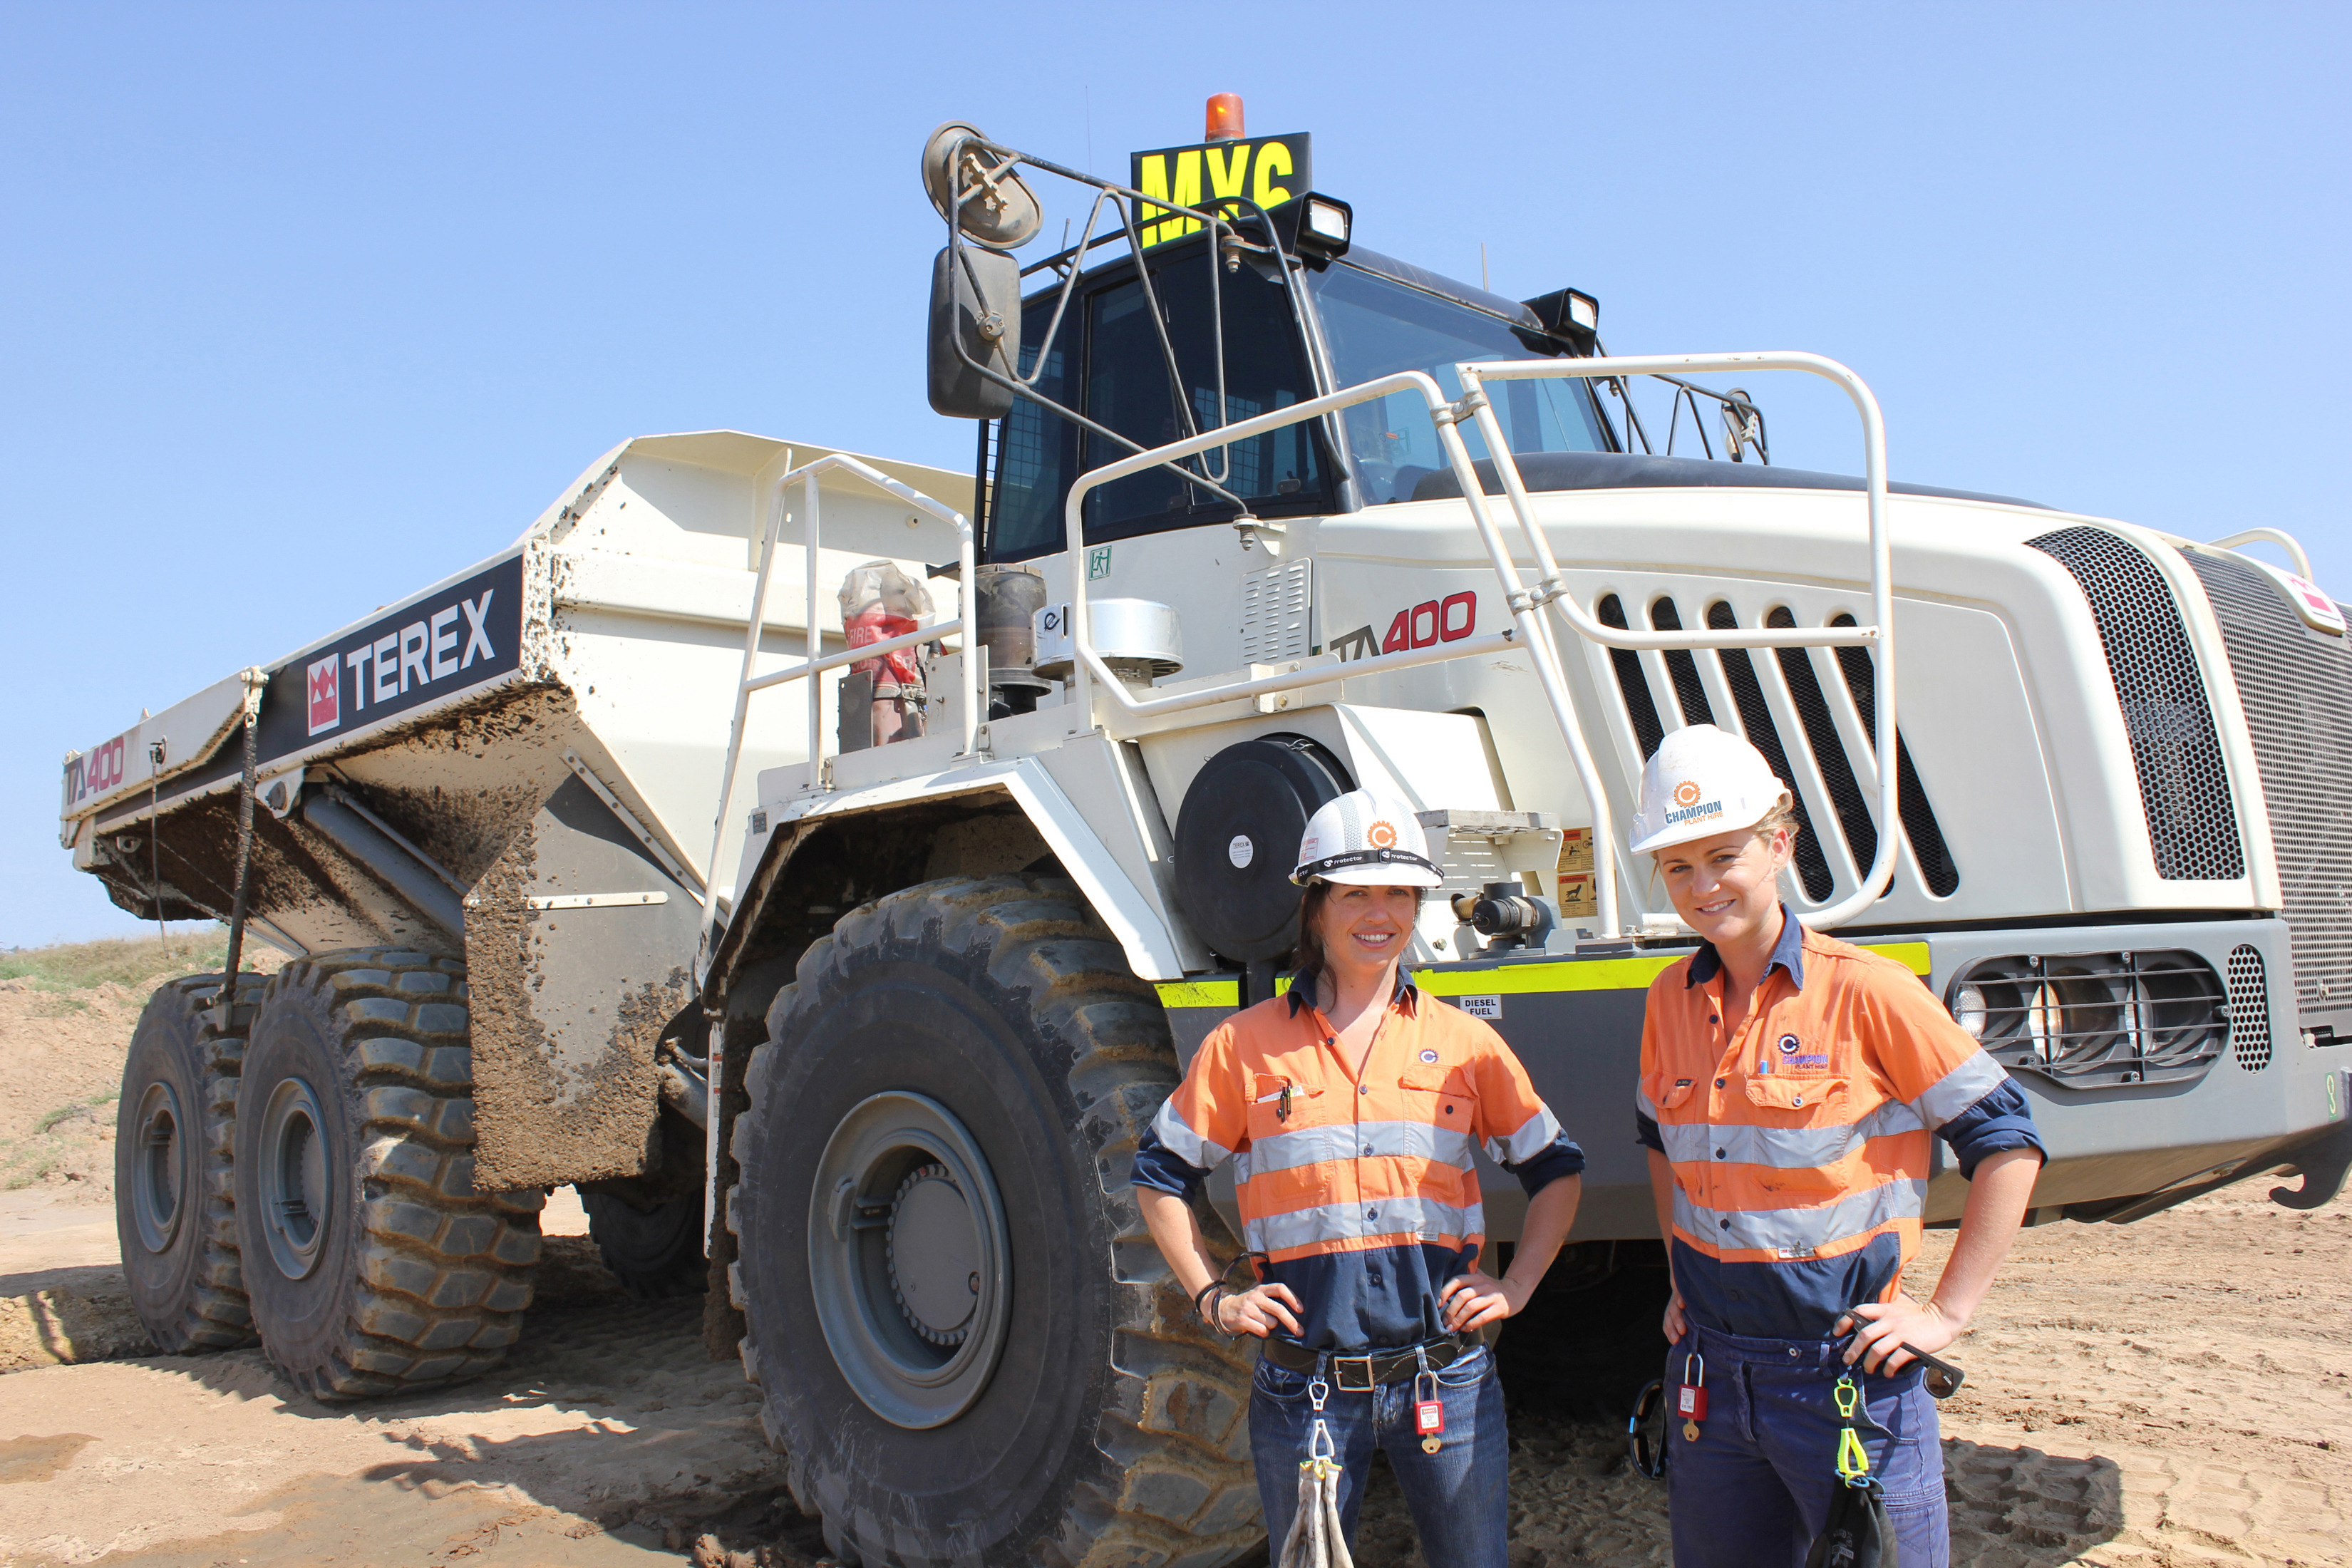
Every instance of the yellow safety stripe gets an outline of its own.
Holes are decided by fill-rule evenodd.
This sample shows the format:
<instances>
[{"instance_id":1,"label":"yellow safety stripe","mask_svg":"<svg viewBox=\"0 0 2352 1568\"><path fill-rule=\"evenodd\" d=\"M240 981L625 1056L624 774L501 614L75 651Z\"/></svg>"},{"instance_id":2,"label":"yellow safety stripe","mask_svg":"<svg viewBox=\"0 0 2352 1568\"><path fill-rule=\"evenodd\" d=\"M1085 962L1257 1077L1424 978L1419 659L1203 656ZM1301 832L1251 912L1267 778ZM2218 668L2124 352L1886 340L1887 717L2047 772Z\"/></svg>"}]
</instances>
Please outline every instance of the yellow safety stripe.
<instances>
[{"instance_id":1,"label":"yellow safety stripe","mask_svg":"<svg viewBox=\"0 0 2352 1568\"><path fill-rule=\"evenodd\" d=\"M1510 964L1489 970L1415 970L1412 974L1412 983L1433 995L1446 996L1646 989L1658 974L1687 955L1580 961L1570 960ZM1165 1008L1236 1008L1239 1005L1238 981L1219 979L1162 982L1156 986ZM1931 971L1930 946L1925 942L1864 944L1865 950L1892 959L1925 977ZM1289 982L1286 976L1276 980L1276 994L1286 993Z\"/></svg>"}]
</instances>

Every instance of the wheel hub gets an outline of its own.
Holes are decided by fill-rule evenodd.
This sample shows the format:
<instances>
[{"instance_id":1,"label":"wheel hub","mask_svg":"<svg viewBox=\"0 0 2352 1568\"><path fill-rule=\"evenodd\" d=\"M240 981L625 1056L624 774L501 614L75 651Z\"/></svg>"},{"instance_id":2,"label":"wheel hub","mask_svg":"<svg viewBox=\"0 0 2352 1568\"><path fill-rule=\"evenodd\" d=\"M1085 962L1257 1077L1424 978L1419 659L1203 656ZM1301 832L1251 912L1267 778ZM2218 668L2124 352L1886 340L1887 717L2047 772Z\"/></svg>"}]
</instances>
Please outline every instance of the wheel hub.
<instances>
[{"instance_id":1,"label":"wheel hub","mask_svg":"<svg viewBox=\"0 0 2352 1568\"><path fill-rule=\"evenodd\" d=\"M184 1166L186 1148L179 1103L170 1084L150 1083L142 1093L135 1122L138 1145L132 1160L131 1208L136 1234L142 1246L151 1253L163 1253L173 1244L180 1220L181 1200L186 1185Z\"/></svg>"},{"instance_id":2,"label":"wheel hub","mask_svg":"<svg viewBox=\"0 0 2352 1568\"><path fill-rule=\"evenodd\" d=\"M1009 1327L1010 1252L1001 1199L978 1142L948 1108L921 1094L895 1091L869 1097L843 1118L821 1155L812 1190L809 1237L810 1283L829 1350L849 1386L874 1412L899 1426L920 1429L944 1425L966 1410L987 1385Z\"/></svg>"},{"instance_id":3,"label":"wheel hub","mask_svg":"<svg viewBox=\"0 0 2352 1568\"><path fill-rule=\"evenodd\" d=\"M317 1267L328 1228L331 1187L322 1116L315 1095L304 1080L289 1078L274 1088L265 1110L260 1147L264 1159L259 1172L263 1229L273 1262L289 1279L303 1279Z\"/></svg>"}]
</instances>

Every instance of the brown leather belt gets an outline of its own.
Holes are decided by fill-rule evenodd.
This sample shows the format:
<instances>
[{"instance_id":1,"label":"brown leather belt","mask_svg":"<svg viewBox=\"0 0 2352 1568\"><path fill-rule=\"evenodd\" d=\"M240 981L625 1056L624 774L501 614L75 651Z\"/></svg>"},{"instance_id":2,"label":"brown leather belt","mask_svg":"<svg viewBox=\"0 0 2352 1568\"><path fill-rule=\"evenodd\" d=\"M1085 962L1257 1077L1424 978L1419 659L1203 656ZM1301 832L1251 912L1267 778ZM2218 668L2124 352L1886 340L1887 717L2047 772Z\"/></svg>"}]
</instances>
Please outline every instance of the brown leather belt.
<instances>
[{"instance_id":1,"label":"brown leather belt","mask_svg":"<svg viewBox=\"0 0 2352 1568\"><path fill-rule=\"evenodd\" d=\"M1362 1354L1330 1354L1271 1338L1262 1345L1262 1358L1287 1371L1311 1374L1326 1355L1335 1388L1344 1392L1367 1392L1378 1386L1402 1383L1419 1373L1423 1354L1432 1372L1449 1366L1484 1343L1476 1335L1451 1334L1423 1342L1416 1345L1376 1350Z\"/></svg>"}]
</instances>

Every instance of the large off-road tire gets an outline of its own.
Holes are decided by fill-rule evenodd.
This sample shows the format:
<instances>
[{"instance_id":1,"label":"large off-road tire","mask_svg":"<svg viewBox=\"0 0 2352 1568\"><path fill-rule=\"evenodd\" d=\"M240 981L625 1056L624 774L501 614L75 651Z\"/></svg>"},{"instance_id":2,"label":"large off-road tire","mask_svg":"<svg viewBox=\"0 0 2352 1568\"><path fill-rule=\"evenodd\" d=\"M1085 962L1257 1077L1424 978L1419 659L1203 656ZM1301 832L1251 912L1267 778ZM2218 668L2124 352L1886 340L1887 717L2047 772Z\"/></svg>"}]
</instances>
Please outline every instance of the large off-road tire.
<instances>
[{"instance_id":1,"label":"large off-road tire","mask_svg":"<svg viewBox=\"0 0 2352 1568\"><path fill-rule=\"evenodd\" d=\"M475 1375L496 1364L519 1334L540 1249L541 1192L480 1193L473 1186L475 1138L465 967L461 961L404 949L353 951L291 962L270 981L247 1047L236 1118L236 1172L239 1242L255 1323L272 1364L307 1393L324 1401L388 1394Z\"/></svg>"},{"instance_id":2,"label":"large off-road tire","mask_svg":"<svg viewBox=\"0 0 2352 1568\"><path fill-rule=\"evenodd\" d=\"M1571 1244L1522 1311L1505 1323L1496 1349L1506 1386L1519 1404L1559 1415L1614 1420L1629 1414L1643 1384L1655 1378L1668 1345L1660 1324L1672 1289L1663 1248L1654 1241Z\"/></svg>"},{"instance_id":3,"label":"large off-road tire","mask_svg":"<svg viewBox=\"0 0 2352 1568\"><path fill-rule=\"evenodd\" d=\"M807 952L772 1005L731 1139L741 1170L727 1218L741 1247L730 1279L747 1319L741 1354L794 1496L844 1560L877 1564L1215 1565L1263 1540L1247 1436L1249 1359L1201 1327L1149 1238L1128 1183L1135 1142L1179 1076L1164 1012L1067 881L997 877L931 881L854 910Z\"/></svg>"},{"instance_id":4,"label":"large off-road tire","mask_svg":"<svg viewBox=\"0 0 2352 1568\"><path fill-rule=\"evenodd\" d=\"M131 1306L159 1348L171 1354L244 1346L254 1339L235 1228L232 1142L242 1053L266 978L241 974L227 1028L219 1028L213 1009L221 994L221 974L174 979L155 990L142 1014L126 1059L118 1107L114 1194L120 1247Z\"/></svg>"},{"instance_id":5,"label":"large off-road tire","mask_svg":"<svg viewBox=\"0 0 2352 1568\"><path fill-rule=\"evenodd\" d=\"M708 1267L702 1239L703 1204L699 1194L672 1199L646 1210L612 1193L586 1192L580 1196L590 1223L590 1235L605 1266L633 1299L653 1300L700 1293L707 1288Z\"/></svg>"}]
</instances>

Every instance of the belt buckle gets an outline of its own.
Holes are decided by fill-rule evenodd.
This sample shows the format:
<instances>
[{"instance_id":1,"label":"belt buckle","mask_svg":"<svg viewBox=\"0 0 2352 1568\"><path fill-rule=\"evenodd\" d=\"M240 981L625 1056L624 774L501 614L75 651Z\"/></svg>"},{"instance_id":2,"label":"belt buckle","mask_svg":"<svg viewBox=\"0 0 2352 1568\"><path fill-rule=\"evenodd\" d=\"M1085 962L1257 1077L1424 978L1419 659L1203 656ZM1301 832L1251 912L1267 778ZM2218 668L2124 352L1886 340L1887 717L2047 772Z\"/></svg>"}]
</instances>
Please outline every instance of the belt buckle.
<instances>
[{"instance_id":1,"label":"belt buckle","mask_svg":"<svg viewBox=\"0 0 2352 1568\"><path fill-rule=\"evenodd\" d=\"M1376 1386L1372 1354L1354 1356L1336 1356L1331 1358L1330 1363L1337 1388L1343 1392L1372 1392ZM1351 1364L1360 1365L1363 1380L1360 1384L1351 1384L1347 1380L1346 1368Z\"/></svg>"}]
</instances>

